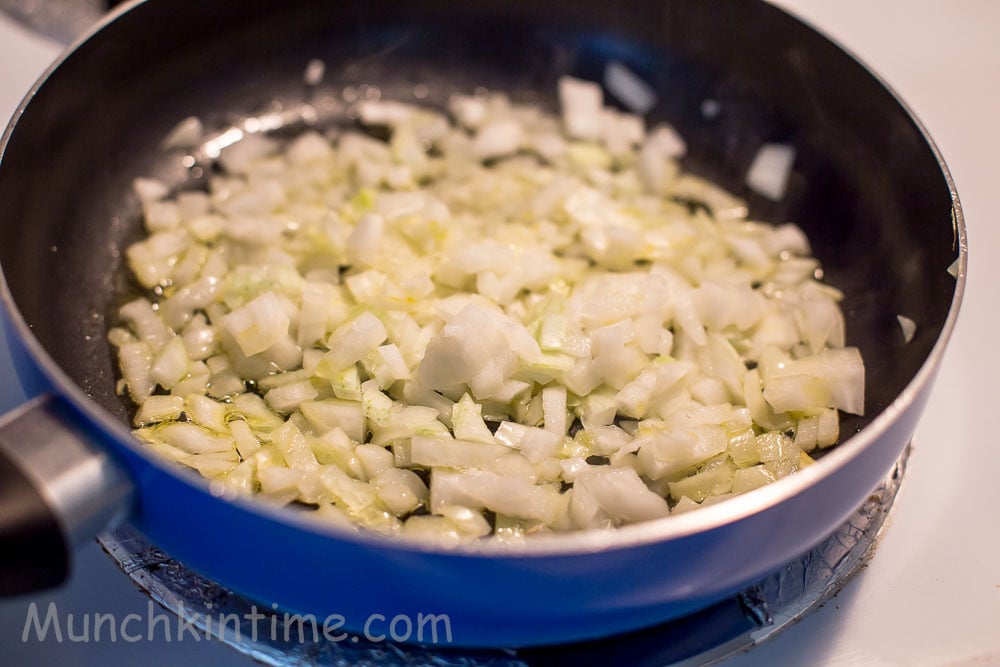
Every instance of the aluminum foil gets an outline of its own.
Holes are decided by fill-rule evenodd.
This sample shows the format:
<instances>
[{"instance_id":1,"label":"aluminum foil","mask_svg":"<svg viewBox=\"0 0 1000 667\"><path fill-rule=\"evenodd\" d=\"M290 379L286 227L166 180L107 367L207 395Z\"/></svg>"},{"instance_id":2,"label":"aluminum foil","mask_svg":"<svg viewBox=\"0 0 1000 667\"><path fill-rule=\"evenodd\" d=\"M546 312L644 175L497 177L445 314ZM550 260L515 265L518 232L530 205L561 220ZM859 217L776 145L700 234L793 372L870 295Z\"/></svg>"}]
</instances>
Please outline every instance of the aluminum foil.
<instances>
[{"instance_id":1,"label":"aluminum foil","mask_svg":"<svg viewBox=\"0 0 1000 667\"><path fill-rule=\"evenodd\" d=\"M206 635L211 635L265 665L383 666L488 667L530 667L536 665L602 665L614 663L646 666L711 664L747 650L771 638L836 595L873 556L880 532L901 484L909 448L886 477L849 520L816 548L733 597L688 617L616 637L567 645L526 649L453 650L372 641L361 635L347 635L334 642L299 631L302 622L285 623L290 617L282 610L235 594L167 556L127 524L101 536L98 541L123 570L150 597ZM243 620L219 625L219 618Z\"/></svg>"}]
</instances>

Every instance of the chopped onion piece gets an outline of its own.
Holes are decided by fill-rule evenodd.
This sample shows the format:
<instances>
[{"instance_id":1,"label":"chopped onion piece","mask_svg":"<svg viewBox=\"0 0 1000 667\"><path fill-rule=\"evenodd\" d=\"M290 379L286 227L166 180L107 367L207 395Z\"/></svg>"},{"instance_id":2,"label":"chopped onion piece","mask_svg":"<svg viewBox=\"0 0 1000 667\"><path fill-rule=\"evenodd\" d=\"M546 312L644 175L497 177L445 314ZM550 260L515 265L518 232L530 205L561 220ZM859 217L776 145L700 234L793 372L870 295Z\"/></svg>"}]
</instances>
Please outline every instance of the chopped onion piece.
<instances>
[{"instance_id":1,"label":"chopped onion piece","mask_svg":"<svg viewBox=\"0 0 1000 667\"><path fill-rule=\"evenodd\" d=\"M191 423L175 422L154 427L147 433L150 439L156 440L193 454L220 452L231 452L234 447L234 440L227 435L216 435L204 428Z\"/></svg>"},{"instance_id":2,"label":"chopped onion piece","mask_svg":"<svg viewBox=\"0 0 1000 667\"><path fill-rule=\"evenodd\" d=\"M593 468L578 475L575 484L583 488L597 503L603 510L616 519L628 522L643 521L667 516L668 512L667 502L660 496L650 490L632 468Z\"/></svg>"},{"instance_id":3,"label":"chopped onion piece","mask_svg":"<svg viewBox=\"0 0 1000 667\"><path fill-rule=\"evenodd\" d=\"M151 377L161 386L169 390L187 375L190 361L181 337L173 337L171 341L162 347L153 360L150 372Z\"/></svg>"},{"instance_id":4,"label":"chopped onion piece","mask_svg":"<svg viewBox=\"0 0 1000 667\"><path fill-rule=\"evenodd\" d=\"M913 339L916 331L916 323L911 319L903 315L897 315L897 319L899 323L903 336L905 342L908 343Z\"/></svg>"},{"instance_id":5,"label":"chopped onion piece","mask_svg":"<svg viewBox=\"0 0 1000 667\"><path fill-rule=\"evenodd\" d=\"M179 122L164 139L162 145L165 149L182 148L193 148L199 145L203 139L204 131L203 124L199 118L192 116Z\"/></svg>"},{"instance_id":6,"label":"chopped onion piece","mask_svg":"<svg viewBox=\"0 0 1000 667\"><path fill-rule=\"evenodd\" d=\"M161 200L169 194L169 189L167 185L160 180L140 177L133 180L133 190L141 202L145 204Z\"/></svg>"},{"instance_id":7,"label":"chopped onion piece","mask_svg":"<svg viewBox=\"0 0 1000 667\"><path fill-rule=\"evenodd\" d=\"M490 121L479 127L472 145L472 149L475 156L480 159L490 159L512 154L518 150L523 140L523 129L520 123L513 119L498 119Z\"/></svg>"},{"instance_id":8,"label":"chopped onion piece","mask_svg":"<svg viewBox=\"0 0 1000 667\"><path fill-rule=\"evenodd\" d=\"M633 112L639 114L645 114L654 107L657 101L657 97L653 88L620 61L609 61L604 70L604 86Z\"/></svg>"},{"instance_id":9,"label":"chopped onion piece","mask_svg":"<svg viewBox=\"0 0 1000 667\"><path fill-rule=\"evenodd\" d=\"M136 426L144 426L158 422L175 421L179 418L184 408L184 398L177 396L168 396L158 395L151 396L144 401L134 417L133 422Z\"/></svg>"},{"instance_id":10,"label":"chopped onion piece","mask_svg":"<svg viewBox=\"0 0 1000 667\"><path fill-rule=\"evenodd\" d=\"M779 201L784 198L796 152L794 147L787 144L770 143L764 145L760 148L747 172L746 183L751 189L774 201Z\"/></svg>"},{"instance_id":11,"label":"chopped onion piece","mask_svg":"<svg viewBox=\"0 0 1000 667\"><path fill-rule=\"evenodd\" d=\"M407 514L428 501L429 492L425 484L416 474L409 470L389 467L383 470L373 477L372 482L378 491L378 497L390 511L399 516ZM482 520L482 514L478 517ZM489 528L487 523L487 533Z\"/></svg>"},{"instance_id":12,"label":"chopped onion piece","mask_svg":"<svg viewBox=\"0 0 1000 667\"><path fill-rule=\"evenodd\" d=\"M365 311L349 322L341 326L332 334L327 342L327 346L330 350L325 359L333 369L340 370L358 362L366 355L374 350L386 340L387 334L383 323L369 311Z\"/></svg>"},{"instance_id":13,"label":"chopped onion piece","mask_svg":"<svg viewBox=\"0 0 1000 667\"><path fill-rule=\"evenodd\" d=\"M558 83L560 103L564 126L567 133L571 138L595 141L600 139L603 102L603 94L598 84L566 76L562 76Z\"/></svg>"},{"instance_id":14,"label":"chopped onion piece","mask_svg":"<svg viewBox=\"0 0 1000 667\"><path fill-rule=\"evenodd\" d=\"M320 59L311 59L307 64L303 74L303 79L306 84L310 86L316 86L322 83L325 73L325 62Z\"/></svg>"},{"instance_id":15,"label":"chopped onion piece","mask_svg":"<svg viewBox=\"0 0 1000 667\"><path fill-rule=\"evenodd\" d=\"M274 292L267 292L252 300L243 306L232 311L223 318L222 324L234 338L244 354L251 355L263 352L280 341L288 334L290 319L283 309L280 301Z\"/></svg>"}]
</instances>

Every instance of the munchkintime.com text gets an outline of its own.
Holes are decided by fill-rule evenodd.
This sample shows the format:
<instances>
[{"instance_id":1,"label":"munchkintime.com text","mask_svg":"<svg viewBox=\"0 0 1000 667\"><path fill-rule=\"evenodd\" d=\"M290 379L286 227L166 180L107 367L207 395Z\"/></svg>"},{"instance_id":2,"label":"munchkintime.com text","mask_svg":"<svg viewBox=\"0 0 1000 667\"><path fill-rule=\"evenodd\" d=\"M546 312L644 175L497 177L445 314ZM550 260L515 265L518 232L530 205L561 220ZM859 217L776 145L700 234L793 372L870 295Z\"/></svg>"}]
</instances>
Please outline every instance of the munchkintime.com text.
<instances>
[{"instance_id":1,"label":"munchkintime.com text","mask_svg":"<svg viewBox=\"0 0 1000 667\"><path fill-rule=\"evenodd\" d=\"M82 613L60 613L55 601L42 608L33 601L28 607L21 637L23 642L46 641L81 643L109 642L194 641L220 636L237 641L305 642L328 642L359 641L359 636L371 642L413 642L427 644L451 644L452 631L449 617L445 614L419 613L415 615L372 613L363 621L359 635L352 635L345 630L348 619L338 613L319 618L311 614L296 614L271 610L261 611L254 605L245 613L234 612L213 614L199 613L180 607L177 616L159 610L153 602L148 600L146 614Z\"/></svg>"}]
</instances>

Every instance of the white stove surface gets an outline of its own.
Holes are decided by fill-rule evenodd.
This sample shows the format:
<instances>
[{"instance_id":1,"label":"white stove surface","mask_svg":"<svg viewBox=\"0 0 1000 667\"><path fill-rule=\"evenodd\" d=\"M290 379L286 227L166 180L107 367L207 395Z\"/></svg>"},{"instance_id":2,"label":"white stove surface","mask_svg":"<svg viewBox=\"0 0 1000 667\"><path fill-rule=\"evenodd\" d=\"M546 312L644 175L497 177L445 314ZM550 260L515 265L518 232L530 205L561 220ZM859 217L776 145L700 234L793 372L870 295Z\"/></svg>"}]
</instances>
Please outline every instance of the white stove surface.
<instances>
[{"instance_id":1,"label":"white stove surface","mask_svg":"<svg viewBox=\"0 0 1000 667\"><path fill-rule=\"evenodd\" d=\"M727 661L725 665L1000 665L1000 456L996 398L1000 373L1000 356L990 348L998 339L1000 307L994 294L1000 279L1000 237L995 198L1000 148L1000 44L995 37L1000 21L1000 2L989 0L838 0L775 0L780 5L809 20L863 59L901 95L935 138L955 178L964 207L972 252L966 301L926 413L915 435L908 471L879 548L869 566L825 607L752 652ZM185 640L137 642L38 642L32 633L22 642L29 605L35 601L41 613L54 600L61 614L148 614L147 600L94 544L78 556L72 581L60 591L0 602L0 661L6 664L117 665L142 664L146 667L182 664L249 665L253 662L214 641ZM29 33L0 13L0 126L13 114L20 99L60 51L59 45ZM0 357L0 411L11 408L20 398L5 351Z\"/></svg>"}]
</instances>

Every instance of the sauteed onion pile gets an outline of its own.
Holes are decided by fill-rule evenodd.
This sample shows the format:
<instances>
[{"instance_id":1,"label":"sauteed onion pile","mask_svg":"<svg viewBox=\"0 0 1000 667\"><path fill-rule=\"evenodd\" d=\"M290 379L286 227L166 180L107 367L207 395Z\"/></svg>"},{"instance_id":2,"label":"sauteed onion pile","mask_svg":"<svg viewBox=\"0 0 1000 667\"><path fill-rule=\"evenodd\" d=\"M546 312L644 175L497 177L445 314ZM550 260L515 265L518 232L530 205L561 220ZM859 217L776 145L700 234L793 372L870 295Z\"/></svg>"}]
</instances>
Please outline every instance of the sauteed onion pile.
<instances>
[{"instance_id":1,"label":"sauteed onion pile","mask_svg":"<svg viewBox=\"0 0 1000 667\"><path fill-rule=\"evenodd\" d=\"M152 450L202 473L220 496L254 495L263 501L297 507L316 519L446 544L486 537L513 542L531 534L605 528L668 516L755 489L813 462L808 452L839 440L839 411L863 412L864 370L858 349L846 346L839 291L821 282L820 268L798 226L750 221L744 201L679 168L685 142L666 124L647 128L642 117L606 106L600 85L566 77L559 82L560 116L513 102L503 94L454 95L445 110L381 100L359 102L357 126L281 139L252 132L222 151L203 188L173 190L153 178L135 181L148 235L127 249L127 264L145 294L122 305L119 325L108 332L121 368L120 390L135 402L135 435Z\"/></svg>"}]
</instances>

